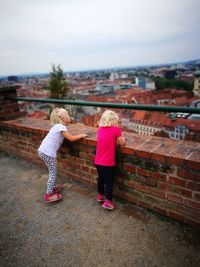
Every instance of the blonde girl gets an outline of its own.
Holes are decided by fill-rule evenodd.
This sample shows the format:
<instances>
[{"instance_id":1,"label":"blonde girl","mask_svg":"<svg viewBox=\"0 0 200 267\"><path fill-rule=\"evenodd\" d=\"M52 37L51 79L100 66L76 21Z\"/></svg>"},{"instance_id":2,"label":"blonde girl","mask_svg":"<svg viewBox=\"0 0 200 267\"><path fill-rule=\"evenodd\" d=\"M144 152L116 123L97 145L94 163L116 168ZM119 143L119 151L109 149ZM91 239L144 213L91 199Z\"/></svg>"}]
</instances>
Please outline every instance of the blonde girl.
<instances>
[{"instance_id":1,"label":"blonde girl","mask_svg":"<svg viewBox=\"0 0 200 267\"><path fill-rule=\"evenodd\" d=\"M62 186L56 186L57 166L57 161L56 159L58 150L62 144L65 138L70 141L74 141L78 140L87 136L86 134L72 135L68 132L67 124L71 122L71 119L66 110L62 108L57 108L52 111L50 117L50 121L53 126L47 135L43 140L39 148L38 149L38 153L39 157L43 160L47 167L49 172L49 176L47 184L47 191L45 196L45 200L47 203L54 202L60 200L62 197L62 195L58 193L62 190Z\"/></svg>"},{"instance_id":2,"label":"blonde girl","mask_svg":"<svg viewBox=\"0 0 200 267\"><path fill-rule=\"evenodd\" d=\"M116 162L115 158L116 144L125 145L125 138L122 137L122 133L118 123L119 123L119 117L114 111L110 110L106 110L102 115L100 119L98 132L97 139L97 146L95 160L95 165L97 169L98 174L97 189L98 189L97 202L104 202L102 207L106 209L113 210L117 207L112 201L113 193L114 173Z\"/></svg>"}]
</instances>

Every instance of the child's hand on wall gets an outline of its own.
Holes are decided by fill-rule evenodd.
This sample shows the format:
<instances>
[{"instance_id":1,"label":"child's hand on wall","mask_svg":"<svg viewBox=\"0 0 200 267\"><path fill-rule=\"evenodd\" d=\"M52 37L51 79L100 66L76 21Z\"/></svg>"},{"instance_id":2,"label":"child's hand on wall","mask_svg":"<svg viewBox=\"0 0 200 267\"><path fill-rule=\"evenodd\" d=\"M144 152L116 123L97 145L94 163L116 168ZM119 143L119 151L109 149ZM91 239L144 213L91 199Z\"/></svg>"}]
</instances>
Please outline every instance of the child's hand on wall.
<instances>
[{"instance_id":1,"label":"child's hand on wall","mask_svg":"<svg viewBox=\"0 0 200 267\"><path fill-rule=\"evenodd\" d=\"M120 145L125 145L126 143L126 138L121 136L117 138L117 144Z\"/></svg>"}]
</instances>

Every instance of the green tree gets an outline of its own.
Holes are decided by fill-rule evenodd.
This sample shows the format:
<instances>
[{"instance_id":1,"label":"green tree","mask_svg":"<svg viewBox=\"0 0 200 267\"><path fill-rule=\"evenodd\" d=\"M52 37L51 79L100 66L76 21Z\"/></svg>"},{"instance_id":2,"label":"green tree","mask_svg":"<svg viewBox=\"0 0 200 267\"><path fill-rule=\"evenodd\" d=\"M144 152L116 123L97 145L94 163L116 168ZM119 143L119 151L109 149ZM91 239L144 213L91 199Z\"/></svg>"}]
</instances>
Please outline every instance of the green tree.
<instances>
[{"instance_id":1,"label":"green tree","mask_svg":"<svg viewBox=\"0 0 200 267\"><path fill-rule=\"evenodd\" d=\"M156 87L157 90L161 90L169 87L179 89L183 89L188 91L192 91L193 89L193 84L190 84L184 81L179 80L175 79L170 79L158 77L152 77L153 81L154 80Z\"/></svg>"},{"instance_id":2,"label":"green tree","mask_svg":"<svg viewBox=\"0 0 200 267\"><path fill-rule=\"evenodd\" d=\"M52 70L50 74L50 80L48 88L49 89L51 93L50 97L52 98L56 98L61 99L66 96L68 95L69 87L69 85L64 76L64 73L60 65L58 65L52 64Z\"/></svg>"}]
</instances>

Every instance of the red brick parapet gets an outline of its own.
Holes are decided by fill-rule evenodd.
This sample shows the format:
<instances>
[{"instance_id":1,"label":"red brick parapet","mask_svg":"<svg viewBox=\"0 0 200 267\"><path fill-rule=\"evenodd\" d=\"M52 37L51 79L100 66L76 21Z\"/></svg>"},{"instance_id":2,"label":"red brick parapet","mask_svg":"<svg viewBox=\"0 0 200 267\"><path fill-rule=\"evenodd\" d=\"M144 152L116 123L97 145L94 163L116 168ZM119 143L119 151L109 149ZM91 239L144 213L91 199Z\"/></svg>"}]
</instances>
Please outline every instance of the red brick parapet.
<instances>
[{"instance_id":1,"label":"red brick parapet","mask_svg":"<svg viewBox=\"0 0 200 267\"><path fill-rule=\"evenodd\" d=\"M16 118L20 116L25 115L25 113L20 111L20 106L18 102L13 100L9 100L8 97L16 96L16 94L17 88L20 86L14 85L9 85L7 86L0 86L0 120L8 120Z\"/></svg>"},{"instance_id":2,"label":"red brick parapet","mask_svg":"<svg viewBox=\"0 0 200 267\"><path fill-rule=\"evenodd\" d=\"M188 141L177 141L166 138L152 137L129 133L123 133L127 138L127 144L123 147L118 147L117 152L117 162L116 181L114 191L115 195L130 202L135 203L139 206L153 210L163 215L200 227L200 143ZM68 127L71 134L88 133L88 137L77 142L71 142L65 141L58 154L58 171L60 175L72 178L88 185L95 186L97 177L94 160L96 145L96 128L86 126L79 124L72 124ZM10 121L0 121L0 149L13 154L21 156L38 164L42 164L37 155L37 148L51 126L47 120L24 118L23 117Z\"/></svg>"}]
</instances>

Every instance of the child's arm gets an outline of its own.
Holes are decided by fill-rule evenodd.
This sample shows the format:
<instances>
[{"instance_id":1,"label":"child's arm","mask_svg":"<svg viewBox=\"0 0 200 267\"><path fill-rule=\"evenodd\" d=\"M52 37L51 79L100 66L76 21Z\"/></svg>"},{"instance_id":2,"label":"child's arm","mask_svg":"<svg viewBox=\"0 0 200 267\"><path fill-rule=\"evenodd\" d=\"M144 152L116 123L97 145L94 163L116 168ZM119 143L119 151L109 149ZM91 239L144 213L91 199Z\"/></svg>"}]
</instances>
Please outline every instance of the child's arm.
<instances>
[{"instance_id":1,"label":"child's arm","mask_svg":"<svg viewBox=\"0 0 200 267\"><path fill-rule=\"evenodd\" d=\"M126 143L126 139L123 137L121 136L117 138L117 144L120 145L125 145Z\"/></svg>"},{"instance_id":2,"label":"child's arm","mask_svg":"<svg viewBox=\"0 0 200 267\"><path fill-rule=\"evenodd\" d=\"M76 141L87 136L87 134L72 135L67 131L62 131L63 136L68 140L72 142L75 141Z\"/></svg>"}]
</instances>

